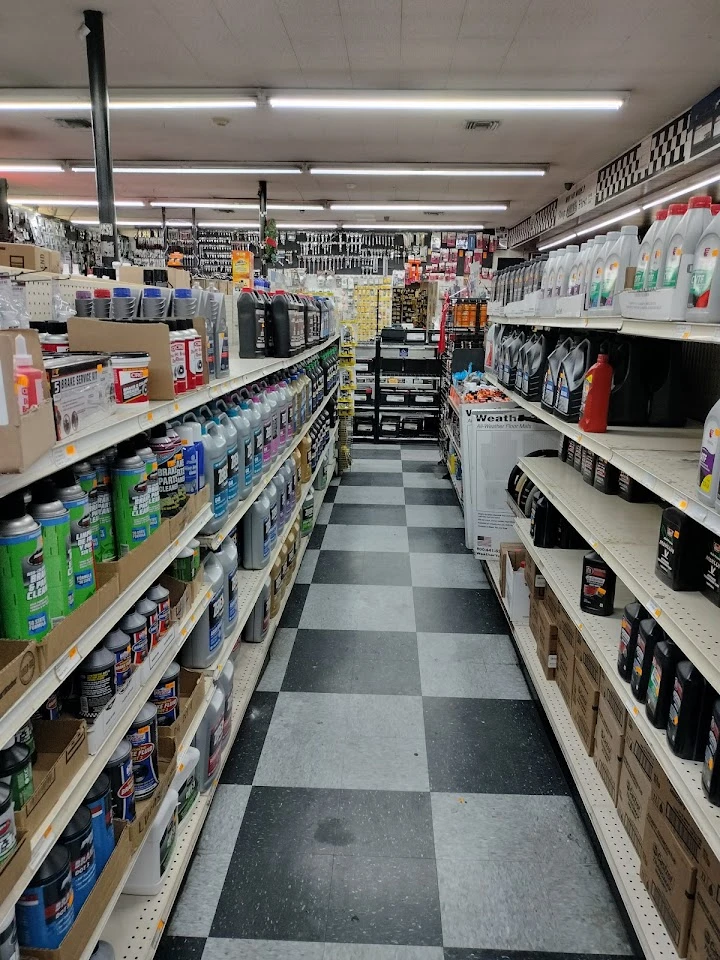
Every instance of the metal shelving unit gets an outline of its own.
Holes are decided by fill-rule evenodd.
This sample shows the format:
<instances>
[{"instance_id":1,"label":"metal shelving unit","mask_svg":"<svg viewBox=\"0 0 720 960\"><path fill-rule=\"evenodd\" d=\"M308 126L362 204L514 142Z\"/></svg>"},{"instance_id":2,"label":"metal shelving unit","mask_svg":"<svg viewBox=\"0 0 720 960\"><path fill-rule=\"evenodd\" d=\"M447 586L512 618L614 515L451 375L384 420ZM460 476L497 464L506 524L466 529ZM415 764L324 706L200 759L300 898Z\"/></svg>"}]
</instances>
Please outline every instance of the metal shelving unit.
<instances>
[{"instance_id":1,"label":"metal shelving unit","mask_svg":"<svg viewBox=\"0 0 720 960\"><path fill-rule=\"evenodd\" d=\"M561 328L620 332L626 335L633 336L694 342L720 344L720 325L714 324L691 323L680 321L665 321L629 319L619 316L583 316L579 317L561 316L546 317L532 316L496 316L489 317L489 322L536 328Z\"/></svg>"}]
</instances>

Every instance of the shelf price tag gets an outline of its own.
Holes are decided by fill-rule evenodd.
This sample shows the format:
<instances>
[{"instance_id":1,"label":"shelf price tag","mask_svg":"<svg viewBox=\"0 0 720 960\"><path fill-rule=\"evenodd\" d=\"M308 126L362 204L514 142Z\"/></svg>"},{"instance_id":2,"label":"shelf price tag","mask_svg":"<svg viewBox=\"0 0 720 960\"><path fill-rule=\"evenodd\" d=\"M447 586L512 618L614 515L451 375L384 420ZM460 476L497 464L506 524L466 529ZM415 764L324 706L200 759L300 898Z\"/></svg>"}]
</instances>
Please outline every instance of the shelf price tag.
<instances>
[{"instance_id":1,"label":"shelf price tag","mask_svg":"<svg viewBox=\"0 0 720 960\"><path fill-rule=\"evenodd\" d=\"M62 446L55 446L51 451L51 458L55 466L61 467L70 463L77 453L76 446L73 444L69 444Z\"/></svg>"},{"instance_id":2,"label":"shelf price tag","mask_svg":"<svg viewBox=\"0 0 720 960\"><path fill-rule=\"evenodd\" d=\"M66 655L55 668L55 673L59 680L64 680L78 664L80 659L79 653L77 646L73 646Z\"/></svg>"}]
</instances>

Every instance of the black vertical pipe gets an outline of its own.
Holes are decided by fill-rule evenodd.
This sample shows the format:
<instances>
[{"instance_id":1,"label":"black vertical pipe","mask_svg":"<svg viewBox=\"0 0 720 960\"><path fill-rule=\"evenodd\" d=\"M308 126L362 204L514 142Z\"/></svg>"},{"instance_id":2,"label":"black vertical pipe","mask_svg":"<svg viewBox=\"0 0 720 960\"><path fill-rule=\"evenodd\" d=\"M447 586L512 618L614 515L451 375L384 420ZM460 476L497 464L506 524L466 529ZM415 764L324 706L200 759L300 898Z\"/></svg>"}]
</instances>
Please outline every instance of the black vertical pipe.
<instances>
[{"instance_id":1,"label":"black vertical pipe","mask_svg":"<svg viewBox=\"0 0 720 960\"><path fill-rule=\"evenodd\" d=\"M189 268L199 276L199 253L198 232L196 212L196 207L191 207L191 217L192 227L191 231L192 243L192 266Z\"/></svg>"},{"instance_id":2,"label":"black vertical pipe","mask_svg":"<svg viewBox=\"0 0 720 960\"><path fill-rule=\"evenodd\" d=\"M266 233L267 217L267 181L260 179L258 192L259 206L259 242L261 257L261 276L267 277L267 266L264 259L264 245Z\"/></svg>"},{"instance_id":3,"label":"black vertical pipe","mask_svg":"<svg viewBox=\"0 0 720 960\"><path fill-rule=\"evenodd\" d=\"M0 178L0 242L11 242L10 232L9 210L8 197L8 181L4 178Z\"/></svg>"},{"instance_id":4,"label":"black vertical pipe","mask_svg":"<svg viewBox=\"0 0 720 960\"><path fill-rule=\"evenodd\" d=\"M84 22L87 29L86 45L94 150L96 185L98 200L99 223L111 225L115 259L118 259L119 248L116 219L110 137L109 108L104 36L103 12L95 10L84 10Z\"/></svg>"}]
</instances>

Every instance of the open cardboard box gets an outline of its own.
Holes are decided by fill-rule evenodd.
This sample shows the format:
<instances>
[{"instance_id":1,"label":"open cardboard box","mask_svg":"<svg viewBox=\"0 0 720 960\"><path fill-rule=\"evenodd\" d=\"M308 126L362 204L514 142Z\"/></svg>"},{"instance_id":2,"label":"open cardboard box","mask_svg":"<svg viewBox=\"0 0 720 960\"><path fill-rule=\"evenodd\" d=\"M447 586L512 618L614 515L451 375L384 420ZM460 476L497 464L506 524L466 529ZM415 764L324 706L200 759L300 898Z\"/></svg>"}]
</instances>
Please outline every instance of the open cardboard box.
<instances>
[{"instance_id":1,"label":"open cardboard box","mask_svg":"<svg viewBox=\"0 0 720 960\"><path fill-rule=\"evenodd\" d=\"M177 720L169 726L158 726L159 737L163 740L171 741L178 751L193 719L203 707L205 695L205 685L202 673L181 668L178 680L179 690L179 714Z\"/></svg>"},{"instance_id":2,"label":"open cardboard box","mask_svg":"<svg viewBox=\"0 0 720 960\"><path fill-rule=\"evenodd\" d=\"M32 244L14 243L1 243L0 248L0 265L22 269L31 272L45 272L60 273L62 269L61 253L58 251Z\"/></svg>"},{"instance_id":3,"label":"open cardboard box","mask_svg":"<svg viewBox=\"0 0 720 960\"><path fill-rule=\"evenodd\" d=\"M150 355L148 400L175 400L175 394L170 349L170 328L163 323L122 322L75 317L68 319L68 332L71 351L133 352L142 351ZM208 384L208 373L205 324L204 318L194 318L193 323L203 342L203 359L204 383Z\"/></svg>"},{"instance_id":4,"label":"open cardboard box","mask_svg":"<svg viewBox=\"0 0 720 960\"><path fill-rule=\"evenodd\" d=\"M158 738L159 772L159 784L152 796L145 800L136 801L136 814L135 819L130 825L130 843L133 853L140 846L152 822L153 818L163 801L177 772L177 754L174 742L170 740Z\"/></svg>"},{"instance_id":5,"label":"open cardboard box","mask_svg":"<svg viewBox=\"0 0 720 960\"><path fill-rule=\"evenodd\" d=\"M38 407L23 415L20 414L14 388L14 374L13 361L15 342L18 331L1 330L0 335L0 387L4 395L4 403L7 413L7 422L0 424L0 473L21 473L53 447L56 441L53 410L47 378L43 377L42 381L44 399ZM32 357L33 367L44 371L39 337L35 330L25 329L19 332L25 337L27 349Z\"/></svg>"},{"instance_id":6,"label":"open cardboard box","mask_svg":"<svg viewBox=\"0 0 720 960\"><path fill-rule=\"evenodd\" d=\"M15 812L15 823L18 830L32 834L38 830L66 788L83 765L88 756L87 741L87 729L84 721L70 718L48 721L39 720L32 723L38 756L33 766L33 795L21 809Z\"/></svg>"},{"instance_id":7,"label":"open cardboard box","mask_svg":"<svg viewBox=\"0 0 720 960\"><path fill-rule=\"evenodd\" d=\"M142 572L170 546L170 524L166 521L160 523L158 529L149 536L147 540L140 544L133 550L120 559L96 564L96 572L106 580L113 576L117 577L120 592L125 591Z\"/></svg>"},{"instance_id":8,"label":"open cardboard box","mask_svg":"<svg viewBox=\"0 0 720 960\"><path fill-rule=\"evenodd\" d=\"M30 957L39 960L76 960L98 935L98 928L108 904L117 890L126 872L131 859L130 834L129 825L123 821L114 820L115 848L82 907L76 916L70 929L58 948L46 949L22 946L21 957Z\"/></svg>"},{"instance_id":9,"label":"open cardboard box","mask_svg":"<svg viewBox=\"0 0 720 960\"><path fill-rule=\"evenodd\" d=\"M169 527L169 536L171 541L175 539L181 535L186 527L208 503L209 491L207 486L197 493L187 497L187 501L185 505L175 516L168 519Z\"/></svg>"},{"instance_id":10,"label":"open cardboard box","mask_svg":"<svg viewBox=\"0 0 720 960\"><path fill-rule=\"evenodd\" d=\"M18 831L16 847L11 857L0 865L0 904L6 904L11 892L29 866L31 859L31 843L27 834Z\"/></svg>"},{"instance_id":11,"label":"open cardboard box","mask_svg":"<svg viewBox=\"0 0 720 960\"><path fill-rule=\"evenodd\" d=\"M170 613L170 624L179 624L187 615L191 606L190 589L190 584L175 578L166 573L162 573L158 581L169 591Z\"/></svg>"},{"instance_id":12,"label":"open cardboard box","mask_svg":"<svg viewBox=\"0 0 720 960\"><path fill-rule=\"evenodd\" d=\"M38 645L32 642L26 643L22 641L0 640L0 718L24 695L27 689L39 676L41 669Z\"/></svg>"}]
</instances>

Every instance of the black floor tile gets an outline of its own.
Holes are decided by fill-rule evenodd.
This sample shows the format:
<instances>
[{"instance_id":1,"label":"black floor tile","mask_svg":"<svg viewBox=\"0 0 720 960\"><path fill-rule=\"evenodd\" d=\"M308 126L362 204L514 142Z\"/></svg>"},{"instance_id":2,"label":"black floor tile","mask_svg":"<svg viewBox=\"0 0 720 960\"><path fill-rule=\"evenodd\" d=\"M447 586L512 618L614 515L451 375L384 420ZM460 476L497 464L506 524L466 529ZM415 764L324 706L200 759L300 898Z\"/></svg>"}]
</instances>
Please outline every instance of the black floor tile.
<instances>
[{"instance_id":1,"label":"black floor tile","mask_svg":"<svg viewBox=\"0 0 720 960\"><path fill-rule=\"evenodd\" d=\"M342 504L334 503L330 521L333 524L401 526L406 526L405 506L366 504Z\"/></svg>"},{"instance_id":2,"label":"black floor tile","mask_svg":"<svg viewBox=\"0 0 720 960\"><path fill-rule=\"evenodd\" d=\"M302 614L305 601L310 588L310 584L303 584L296 581L288 599L279 624L279 628L298 628Z\"/></svg>"},{"instance_id":3,"label":"black floor tile","mask_svg":"<svg viewBox=\"0 0 720 960\"><path fill-rule=\"evenodd\" d=\"M568 794L567 784L544 729L535 704L531 701L495 700L460 698L425 698L423 703L430 783L431 791L522 794Z\"/></svg>"},{"instance_id":4,"label":"black floor tile","mask_svg":"<svg viewBox=\"0 0 720 960\"><path fill-rule=\"evenodd\" d=\"M469 552L465 546L463 528L448 528L436 527L432 528L408 527L409 551L417 553L462 554ZM406 488L406 494L410 488Z\"/></svg>"},{"instance_id":5,"label":"black floor tile","mask_svg":"<svg viewBox=\"0 0 720 960\"><path fill-rule=\"evenodd\" d=\"M320 550L326 529L326 525L322 525L316 523L311 533L308 545L308 549Z\"/></svg>"},{"instance_id":6,"label":"black floor tile","mask_svg":"<svg viewBox=\"0 0 720 960\"><path fill-rule=\"evenodd\" d=\"M319 555L313 576L313 583L384 585L410 586L412 582L409 554L356 551L337 551L323 550ZM336 505L332 511L334 516L340 505Z\"/></svg>"},{"instance_id":7,"label":"black floor tile","mask_svg":"<svg viewBox=\"0 0 720 960\"><path fill-rule=\"evenodd\" d=\"M489 590L467 589L463 588L413 587L413 593L416 627L417 633L447 633L506 634L508 630L507 621L493 592Z\"/></svg>"},{"instance_id":8,"label":"black floor tile","mask_svg":"<svg viewBox=\"0 0 720 960\"><path fill-rule=\"evenodd\" d=\"M277 699L277 693L271 692L256 691L252 696L236 738L229 755L221 779L221 783L240 784L252 784Z\"/></svg>"},{"instance_id":9,"label":"black floor tile","mask_svg":"<svg viewBox=\"0 0 720 960\"><path fill-rule=\"evenodd\" d=\"M328 485L325 493L324 500L325 503L334 503L337 495L338 486Z\"/></svg>"},{"instance_id":10,"label":"black floor tile","mask_svg":"<svg viewBox=\"0 0 720 960\"><path fill-rule=\"evenodd\" d=\"M559 952L505 950L472 948L444 948L444 960L628 960L628 955L596 954L583 954Z\"/></svg>"},{"instance_id":11,"label":"black floor tile","mask_svg":"<svg viewBox=\"0 0 720 960\"><path fill-rule=\"evenodd\" d=\"M353 458L356 460L364 459L379 460L401 460L401 449L393 450L376 444L372 449L355 447L353 450Z\"/></svg>"},{"instance_id":12,"label":"black floor tile","mask_svg":"<svg viewBox=\"0 0 720 960\"><path fill-rule=\"evenodd\" d=\"M343 475L341 483L344 485L355 486L384 486L403 487L402 473L398 472L358 472L354 473L351 471Z\"/></svg>"},{"instance_id":13,"label":"black floor tile","mask_svg":"<svg viewBox=\"0 0 720 960\"><path fill-rule=\"evenodd\" d=\"M457 498L453 489L448 486L448 489L418 488L405 487L405 501L407 505L446 505L457 506Z\"/></svg>"},{"instance_id":14,"label":"black floor tile","mask_svg":"<svg viewBox=\"0 0 720 960\"><path fill-rule=\"evenodd\" d=\"M335 857L325 937L326 941L341 943L398 944L436 946L443 945L436 867L433 860L403 858Z\"/></svg>"},{"instance_id":15,"label":"black floor tile","mask_svg":"<svg viewBox=\"0 0 720 960\"><path fill-rule=\"evenodd\" d=\"M156 960L201 960L207 938L201 937L181 937L164 935L161 940L155 954Z\"/></svg>"},{"instance_id":16,"label":"black floor tile","mask_svg":"<svg viewBox=\"0 0 720 960\"><path fill-rule=\"evenodd\" d=\"M421 694L421 689L416 637L415 633L375 633L367 631L298 630L281 689L286 692L343 693L416 696Z\"/></svg>"},{"instance_id":17,"label":"black floor tile","mask_svg":"<svg viewBox=\"0 0 720 960\"><path fill-rule=\"evenodd\" d=\"M402 460L402 468L403 472L424 473L436 473L440 478L447 470L446 465L437 461L424 461Z\"/></svg>"}]
</instances>

